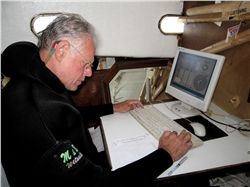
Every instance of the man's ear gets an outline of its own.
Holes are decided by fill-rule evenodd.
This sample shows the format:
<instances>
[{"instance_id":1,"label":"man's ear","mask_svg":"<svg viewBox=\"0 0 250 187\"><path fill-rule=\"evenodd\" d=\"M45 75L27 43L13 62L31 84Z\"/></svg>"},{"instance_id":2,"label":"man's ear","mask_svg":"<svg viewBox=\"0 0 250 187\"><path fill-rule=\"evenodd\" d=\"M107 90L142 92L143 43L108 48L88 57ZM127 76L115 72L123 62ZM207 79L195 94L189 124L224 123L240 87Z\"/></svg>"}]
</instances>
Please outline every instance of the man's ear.
<instances>
[{"instance_id":1,"label":"man's ear","mask_svg":"<svg viewBox=\"0 0 250 187\"><path fill-rule=\"evenodd\" d=\"M66 40L63 40L55 44L55 46L53 46L53 47L55 51L55 56L58 61L61 62L65 56L68 52L70 47L70 43Z\"/></svg>"}]
</instances>

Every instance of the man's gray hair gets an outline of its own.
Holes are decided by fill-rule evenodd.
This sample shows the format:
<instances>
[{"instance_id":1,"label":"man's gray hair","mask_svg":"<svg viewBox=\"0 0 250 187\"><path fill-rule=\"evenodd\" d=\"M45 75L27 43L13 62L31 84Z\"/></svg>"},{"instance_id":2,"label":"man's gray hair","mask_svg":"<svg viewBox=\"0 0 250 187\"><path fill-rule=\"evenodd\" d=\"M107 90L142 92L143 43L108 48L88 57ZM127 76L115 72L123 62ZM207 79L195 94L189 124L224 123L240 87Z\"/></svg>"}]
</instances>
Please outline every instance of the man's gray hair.
<instances>
[{"instance_id":1,"label":"man's gray hair","mask_svg":"<svg viewBox=\"0 0 250 187\"><path fill-rule=\"evenodd\" d=\"M49 24L45 30L43 30L38 40L38 47L41 49L45 49L50 48L53 42L58 41L62 38L79 38L84 37L85 34L89 34L93 36L94 34L92 26L82 17L80 15L71 13L63 13L56 18Z\"/></svg>"}]
</instances>

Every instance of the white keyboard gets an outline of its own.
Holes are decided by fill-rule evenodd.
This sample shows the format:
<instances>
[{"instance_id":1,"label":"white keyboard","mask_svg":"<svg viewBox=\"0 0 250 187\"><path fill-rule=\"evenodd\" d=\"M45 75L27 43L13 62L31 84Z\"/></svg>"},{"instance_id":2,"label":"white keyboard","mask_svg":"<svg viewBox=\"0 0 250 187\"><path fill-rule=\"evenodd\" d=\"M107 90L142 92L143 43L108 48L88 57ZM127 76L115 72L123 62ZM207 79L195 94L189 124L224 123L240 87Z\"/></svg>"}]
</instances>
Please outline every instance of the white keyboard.
<instances>
[{"instance_id":1,"label":"white keyboard","mask_svg":"<svg viewBox=\"0 0 250 187\"><path fill-rule=\"evenodd\" d=\"M165 130L171 131L175 131L179 134L183 129L187 130L186 129L173 120L168 117L162 113L152 105L147 105L143 107L145 108L138 108L130 111L130 113L142 126L158 140L161 136L162 134ZM191 138L193 144L193 148L199 146L203 144L203 141L191 133L192 137Z\"/></svg>"}]
</instances>

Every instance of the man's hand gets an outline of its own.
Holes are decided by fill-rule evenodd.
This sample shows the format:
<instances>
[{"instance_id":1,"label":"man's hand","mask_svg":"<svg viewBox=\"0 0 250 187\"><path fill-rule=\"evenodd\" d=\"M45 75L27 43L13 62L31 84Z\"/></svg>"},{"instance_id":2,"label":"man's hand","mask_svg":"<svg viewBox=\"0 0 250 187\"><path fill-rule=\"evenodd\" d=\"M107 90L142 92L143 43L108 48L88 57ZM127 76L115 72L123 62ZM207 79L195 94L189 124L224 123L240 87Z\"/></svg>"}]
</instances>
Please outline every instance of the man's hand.
<instances>
[{"instance_id":1,"label":"man's hand","mask_svg":"<svg viewBox=\"0 0 250 187\"><path fill-rule=\"evenodd\" d=\"M143 106L143 104L138 100L129 100L119 103L113 105L113 111L116 112L127 112L136 108L142 108Z\"/></svg>"},{"instance_id":2,"label":"man's hand","mask_svg":"<svg viewBox=\"0 0 250 187\"><path fill-rule=\"evenodd\" d=\"M162 135L159 141L159 148L161 148L168 152L171 156L174 162L178 160L184 155L185 155L192 146L191 138L191 134L184 130L178 135L176 132L165 131Z\"/></svg>"}]
</instances>

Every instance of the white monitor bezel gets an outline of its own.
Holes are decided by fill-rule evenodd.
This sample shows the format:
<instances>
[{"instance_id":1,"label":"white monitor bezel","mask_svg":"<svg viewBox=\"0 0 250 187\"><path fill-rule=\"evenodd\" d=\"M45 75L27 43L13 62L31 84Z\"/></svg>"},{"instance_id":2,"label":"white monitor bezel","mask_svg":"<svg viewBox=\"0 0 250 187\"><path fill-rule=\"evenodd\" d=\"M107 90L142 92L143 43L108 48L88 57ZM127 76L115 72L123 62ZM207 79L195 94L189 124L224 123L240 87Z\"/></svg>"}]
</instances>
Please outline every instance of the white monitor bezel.
<instances>
[{"instance_id":1,"label":"white monitor bezel","mask_svg":"<svg viewBox=\"0 0 250 187\"><path fill-rule=\"evenodd\" d=\"M176 55L173 62L168 81L165 91L166 93L171 95L182 102L204 112L206 112L210 103L215 89L224 63L225 57L221 55L214 54L195 50L185 48L181 47L179 47L178 46ZM178 57L181 52L197 55L209 58L215 59L216 61L215 67L208 86L207 91L203 100L200 99L176 88L171 85L170 85L176 65Z\"/></svg>"}]
</instances>

